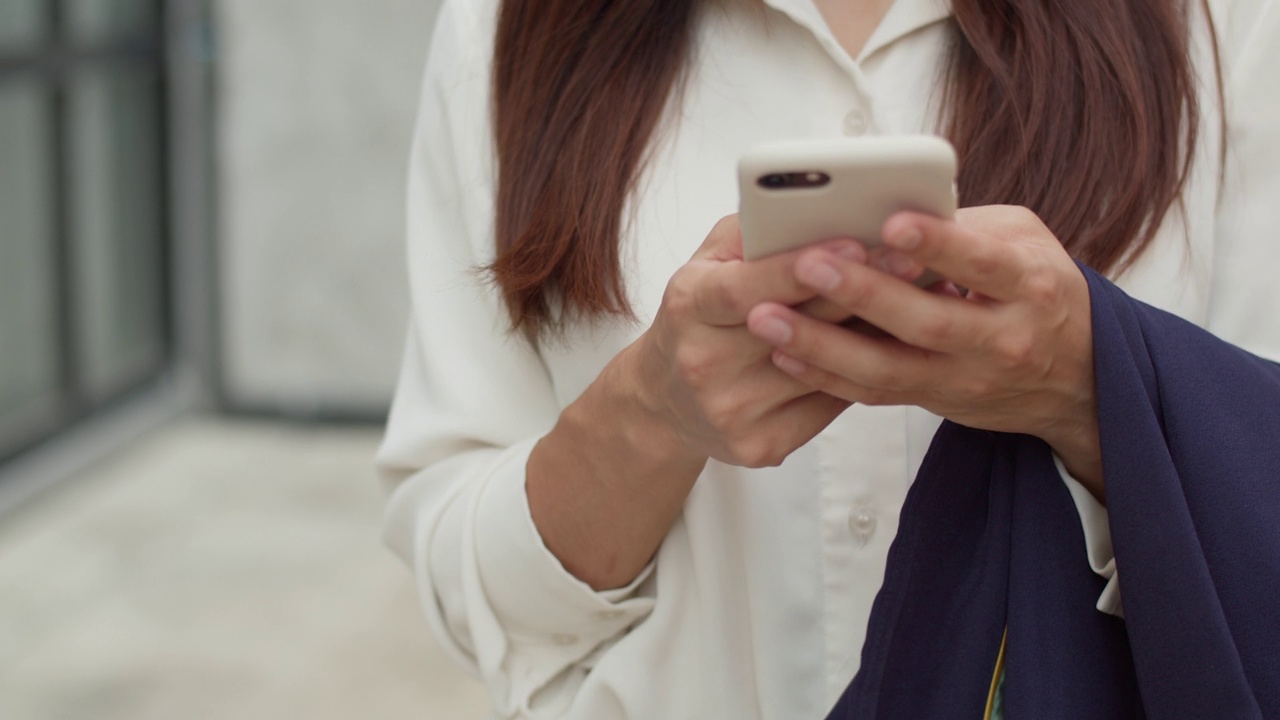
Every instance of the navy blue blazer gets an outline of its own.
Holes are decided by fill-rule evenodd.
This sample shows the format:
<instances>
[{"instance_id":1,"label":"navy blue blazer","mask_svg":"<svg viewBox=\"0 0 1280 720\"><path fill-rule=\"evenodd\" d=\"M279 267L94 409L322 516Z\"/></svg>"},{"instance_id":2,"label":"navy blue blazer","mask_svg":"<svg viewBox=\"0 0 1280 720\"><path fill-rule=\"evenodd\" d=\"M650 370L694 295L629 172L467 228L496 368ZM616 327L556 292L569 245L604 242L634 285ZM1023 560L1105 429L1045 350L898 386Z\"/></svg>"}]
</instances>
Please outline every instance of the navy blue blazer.
<instances>
[{"instance_id":1,"label":"navy blue blazer","mask_svg":"<svg viewBox=\"0 0 1280 720\"><path fill-rule=\"evenodd\" d=\"M899 533L890 550L884 584L874 604L859 672L829 716L830 720L884 718L977 720L982 717L1003 634L1008 631L1004 709L1007 720L1139 718L1280 718L1280 366L1251 355L1168 313L1136 301L1089 269L1083 269L1090 286L1099 417L1108 511L1125 619L1105 615L1094 608L1106 581L1090 571L1078 514L1043 441L1027 436L987 432L947 423L939 430L903 508Z\"/></svg>"}]
</instances>

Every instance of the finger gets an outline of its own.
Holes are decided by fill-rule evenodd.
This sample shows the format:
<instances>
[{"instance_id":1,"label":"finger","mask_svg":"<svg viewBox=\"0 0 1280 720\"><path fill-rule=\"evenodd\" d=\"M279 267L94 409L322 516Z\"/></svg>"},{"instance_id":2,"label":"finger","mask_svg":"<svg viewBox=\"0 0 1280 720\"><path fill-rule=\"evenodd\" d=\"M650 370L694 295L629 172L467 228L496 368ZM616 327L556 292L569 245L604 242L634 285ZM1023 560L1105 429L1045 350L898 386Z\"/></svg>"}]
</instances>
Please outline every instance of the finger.
<instances>
[{"instance_id":1,"label":"finger","mask_svg":"<svg viewBox=\"0 0 1280 720\"><path fill-rule=\"evenodd\" d=\"M745 374L737 380L741 390L749 390L751 397L755 398L753 406L764 409L757 417L766 416L777 408L788 406L813 393L813 388L779 368L772 360L772 348L766 348L757 368Z\"/></svg>"},{"instance_id":2,"label":"finger","mask_svg":"<svg viewBox=\"0 0 1280 720\"><path fill-rule=\"evenodd\" d=\"M750 262L728 262L713 264L703 269L693 290L694 311L699 320L709 325L732 326L743 324L751 309L762 302L776 302L788 305L797 305L815 297L815 291L798 280L793 270L798 255L809 249L803 248ZM851 240L832 240L818 245L834 255L854 264L865 261L866 253L861 245Z\"/></svg>"},{"instance_id":3,"label":"finger","mask_svg":"<svg viewBox=\"0 0 1280 720\"><path fill-rule=\"evenodd\" d=\"M799 312L820 321L838 324L849 322L856 320L849 311L832 301L824 297L818 296L794 307Z\"/></svg>"},{"instance_id":4,"label":"finger","mask_svg":"<svg viewBox=\"0 0 1280 720\"><path fill-rule=\"evenodd\" d=\"M822 392L816 392L796 378L786 375L789 379L805 388L804 394L778 408L765 420L770 426L770 435L777 438L788 448L798 447L811 439L823 430L850 406L850 401Z\"/></svg>"},{"instance_id":5,"label":"finger","mask_svg":"<svg viewBox=\"0 0 1280 720\"><path fill-rule=\"evenodd\" d=\"M841 376L791 357L781 350L775 350L772 358L775 365L782 371L812 389L819 392L850 404L859 404L871 406L880 406L898 404L908 404L901 400L899 394L882 390L874 390L857 384Z\"/></svg>"},{"instance_id":6,"label":"finger","mask_svg":"<svg viewBox=\"0 0 1280 720\"><path fill-rule=\"evenodd\" d=\"M882 245L869 251L868 265L875 267L888 274L914 284L927 270L918 263L909 255Z\"/></svg>"},{"instance_id":7,"label":"finger","mask_svg":"<svg viewBox=\"0 0 1280 720\"><path fill-rule=\"evenodd\" d=\"M890 338L877 338L853 332L808 318L789 308L774 304L766 304L754 309L747 325L753 332L787 356L802 363L834 374L860 387L892 393L910 393L939 381L936 358L947 358Z\"/></svg>"},{"instance_id":8,"label":"finger","mask_svg":"<svg viewBox=\"0 0 1280 720\"><path fill-rule=\"evenodd\" d=\"M1003 301L1014 300L1018 295L1020 280L1027 269L1026 264L1028 259L1019 246L988 233L955 222L917 213L900 213L887 220L882 232L884 243L894 249L906 254L922 266L932 269L956 284L976 290L988 297Z\"/></svg>"},{"instance_id":9,"label":"finger","mask_svg":"<svg viewBox=\"0 0 1280 720\"><path fill-rule=\"evenodd\" d=\"M886 336L885 332L879 328L854 315L829 299L820 296L795 307L798 312L814 319L836 325L852 331L875 336ZM958 297L958 293L951 293Z\"/></svg>"},{"instance_id":10,"label":"finger","mask_svg":"<svg viewBox=\"0 0 1280 720\"><path fill-rule=\"evenodd\" d=\"M953 285L944 281L938 281L926 286L920 284L919 280L926 273L925 269L904 253L880 246L868 250L866 264L878 268L884 272L935 292L959 296ZM819 320L848 326L849 321L854 320L849 311L840 305L824 297L819 296L796 307L799 312Z\"/></svg>"},{"instance_id":11,"label":"finger","mask_svg":"<svg viewBox=\"0 0 1280 720\"><path fill-rule=\"evenodd\" d=\"M968 353L978 348L1000 326L989 307L963 300L950 293L928 291L863 265L848 263L826 252L810 251L797 261L796 273L801 282L813 286L828 278L832 269L840 277L838 282L817 287L822 297L857 317L910 345L930 350L949 353Z\"/></svg>"},{"instance_id":12,"label":"finger","mask_svg":"<svg viewBox=\"0 0 1280 720\"><path fill-rule=\"evenodd\" d=\"M675 354L674 361L690 386L704 389L723 388L730 382L739 396L753 398L750 405L771 408L788 402L813 391L775 368L770 359L772 348L742 326L730 328L703 326L691 337L687 346ZM764 414L763 410L753 416L758 418Z\"/></svg>"}]
</instances>

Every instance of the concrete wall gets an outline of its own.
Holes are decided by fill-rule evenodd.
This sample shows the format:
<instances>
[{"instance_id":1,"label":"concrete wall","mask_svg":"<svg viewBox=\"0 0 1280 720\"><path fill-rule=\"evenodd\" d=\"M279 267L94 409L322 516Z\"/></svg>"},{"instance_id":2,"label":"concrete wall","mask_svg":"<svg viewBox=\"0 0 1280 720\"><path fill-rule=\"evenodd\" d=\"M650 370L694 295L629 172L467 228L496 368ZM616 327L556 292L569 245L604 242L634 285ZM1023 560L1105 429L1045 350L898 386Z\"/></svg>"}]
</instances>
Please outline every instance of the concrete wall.
<instances>
[{"instance_id":1,"label":"concrete wall","mask_svg":"<svg viewBox=\"0 0 1280 720\"><path fill-rule=\"evenodd\" d=\"M384 408L393 388L408 313L403 258L404 180L420 77L439 0L213 0L218 47L218 217L223 378L233 403L288 412L377 412Z\"/></svg>"}]
</instances>

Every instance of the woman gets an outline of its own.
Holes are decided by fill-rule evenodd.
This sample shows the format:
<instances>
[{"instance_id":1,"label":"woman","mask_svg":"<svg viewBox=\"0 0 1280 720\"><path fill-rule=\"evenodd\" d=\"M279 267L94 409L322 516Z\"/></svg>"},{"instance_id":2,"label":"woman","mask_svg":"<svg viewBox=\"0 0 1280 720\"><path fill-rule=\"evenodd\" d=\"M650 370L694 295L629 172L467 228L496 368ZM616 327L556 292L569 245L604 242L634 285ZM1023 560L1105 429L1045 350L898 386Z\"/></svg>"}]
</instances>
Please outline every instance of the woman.
<instances>
[{"instance_id":1,"label":"woman","mask_svg":"<svg viewBox=\"0 0 1280 720\"><path fill-rule=\"evenodd\" d=\"M593 2L450 0L442 10L428 65L411 173L409 242L414 318L380 467L390 487L387 539L414 566L429 621L448 649L485 682L499 718L821 718L852 679L901 504L942 415L970 426L1038 435L1054 449L1084 530L1077 560L1112 579L1092 373L1087 286L1071 256L1113 275L1125 290L1263 356L1280 359L1280 328L1271 276L1280 253L1267 239L1276 222L1277 138L1266 122L1280 93L1262 60L1280 33L1274 1L1238 0L1202 6L1147 1L1022 4L928 0L764 0ZM885 233L896 251L872 258L851 239L750 263L741 263L735 212L734 164L744 149L776 138L942 132L961 150L960 203L975 207L953 224L904 214ZM970 302L914 291L904 281L926 263L971 289ZM834 324L854 315L879 325L898 338L874 338ZM1112 581L1096 602L1100 611L1119 613L1119 590Z\"/></svg>"}]
</instances>

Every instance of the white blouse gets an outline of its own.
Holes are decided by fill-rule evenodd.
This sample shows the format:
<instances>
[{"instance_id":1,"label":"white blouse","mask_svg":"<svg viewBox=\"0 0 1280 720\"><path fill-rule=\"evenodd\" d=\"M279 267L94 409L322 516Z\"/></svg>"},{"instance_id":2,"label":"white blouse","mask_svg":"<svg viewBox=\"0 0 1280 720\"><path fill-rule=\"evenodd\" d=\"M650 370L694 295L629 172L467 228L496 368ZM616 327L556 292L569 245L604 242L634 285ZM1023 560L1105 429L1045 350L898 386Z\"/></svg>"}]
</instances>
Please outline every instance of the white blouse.
<instances>
[{"instance_id":1,"label":"white blouse","mask_svg":"<svg viewBox=\"0 0 1280 720\"><path fill-rule=\"evenodd\" d=\"M639 322L576 327L564 343L548 343L537 351L509 334L501 301L474 270L493 257L494 169L487 98L497 0L447 0L437 23L425 80L410 173L408 243L413 315L400 382L378 464L390 493L385 529L389 544L413 566L430 626L459 663L475 671L489 689L495 717L668 720L821 718L853 676L902 501L940 419L916 408L855 406L777 469L747 470L710 461L650 566L628 587L598 594L566 572L538 537L525 497L525 465L532 447L613 356L640 336L656 311L669 276L690 257L718 218L736 211L735 163L745 148L782 138L923 132L935 129L939 69L950 31L946 0L897 0L857 59L843 51L810 0L765 0L765 9L728 3L702 20L686 93L639 187L625 233L625 278ZM1212 0L1225 77L1229 150L1225 169L1219 161L1220 113L1206 22L1197 16L1193 43L1205 116L1184 213L1171 212L1156 243L1119 282L1127 291L1267 358L1280 359L1280 82L1271 63L1280 42L1280 0ZM1102 575L1115 575L1104 513L1080 487L1072 486L1088 538L1088 560ZM1099 609L1118 611L1113 584Z\"/></svg>"}]
</instances>

